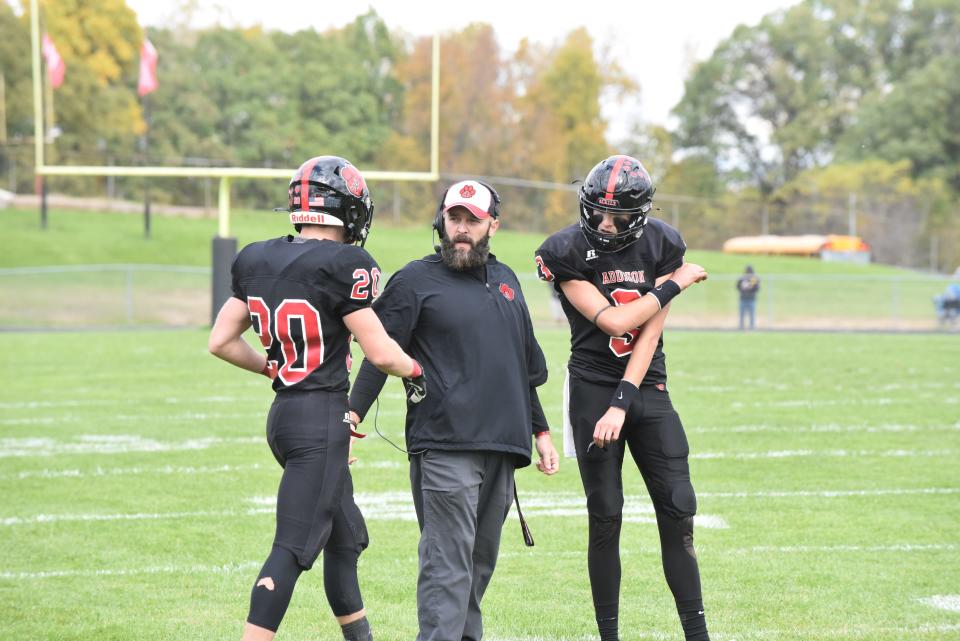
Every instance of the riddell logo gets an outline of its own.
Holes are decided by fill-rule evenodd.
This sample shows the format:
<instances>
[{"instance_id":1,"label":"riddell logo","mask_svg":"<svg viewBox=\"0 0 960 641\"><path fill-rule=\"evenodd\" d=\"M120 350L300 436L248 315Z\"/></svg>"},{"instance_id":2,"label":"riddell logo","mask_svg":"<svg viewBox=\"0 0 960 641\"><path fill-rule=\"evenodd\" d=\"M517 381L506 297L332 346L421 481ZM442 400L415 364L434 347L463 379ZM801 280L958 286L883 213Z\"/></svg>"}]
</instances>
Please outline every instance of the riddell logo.
<instances>
[{"instance_id":1,"label":"riddell logo","mask_svg":"<svg viewBox=\"0 0 960 641\"><path fill-rule=\"evenodd\" d=\"M291 223L296 224L330 224L330 218L324 214L313 212L291 212L290 217Z\"/></svg>"},{"instance_id":2,"label":"riddell logo","mask_svg":"<svg viewBox=\"0 0 960 641\"><path fill-rule=\"evenodd\" d=\"M619 206L619 201L615 199L606 198L602 197L598 199L598 203L602 205L611 206L615 207Z\"/></svg>"}]
</instances>

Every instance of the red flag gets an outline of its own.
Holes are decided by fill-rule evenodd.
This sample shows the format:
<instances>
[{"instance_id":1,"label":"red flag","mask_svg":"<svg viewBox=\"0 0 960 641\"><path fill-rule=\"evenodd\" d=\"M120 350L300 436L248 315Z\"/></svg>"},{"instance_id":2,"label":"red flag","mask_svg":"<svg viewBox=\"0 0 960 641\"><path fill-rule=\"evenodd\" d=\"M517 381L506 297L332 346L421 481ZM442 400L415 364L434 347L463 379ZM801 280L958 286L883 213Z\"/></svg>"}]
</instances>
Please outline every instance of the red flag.
<instances>
[{"instance_id":1,"label":"red flag","mask_svg":"<svg viewBox=\"0 0 960 641\"><path fill-rule=\"evenodd\" d=\"M156 70L158 55L156 50L150 41L145 39L141 45L140 56L140 64L138 88L138 92L141 97L156 90L159 86Z\"/></svg>"},{"instance_id":2,"label":"red flag","mask_svg":"<svg viewBox=\"0 0 960 641\"><path fill-rule=\"evenodd\" d=\"M62 85L65 75L66 66L55 45L48 34L44 34L42 40L42 51L47 67L49 81L53 89L55 89Z\"/></svg>"}]
</instances>

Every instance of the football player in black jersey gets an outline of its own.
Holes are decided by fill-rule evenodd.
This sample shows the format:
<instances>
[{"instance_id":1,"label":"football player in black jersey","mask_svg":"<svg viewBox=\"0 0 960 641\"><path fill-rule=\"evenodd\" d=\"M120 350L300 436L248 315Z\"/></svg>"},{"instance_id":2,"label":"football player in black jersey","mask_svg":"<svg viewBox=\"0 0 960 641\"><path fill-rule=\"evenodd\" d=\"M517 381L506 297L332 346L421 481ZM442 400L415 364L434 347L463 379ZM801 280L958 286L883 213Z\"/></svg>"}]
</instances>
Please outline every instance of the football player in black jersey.
<instances>
[{"instance_id":1,"label":"football player in black jersey","mask_svg":"<svg viewBox=\"0 0 960 641\"><path fill-rule=\"evenodd\" d=\"M362 175L350 162L336 156L310 158L298 169L288 187L288 212L298 234L254 243L241 250L232 267L233 295L220 310L209 339L210 352L234 365L270 377L276 395L267 419L267 439L274 456L284 469L277 497L276 531L272 549L252 589L250 609L243 635L244 641L268 641L273 638L287 608L297 579L324 552L324 588L331 608L348 641L370 641L372 637L357 582L357 558L368 542L364 520L354 500L352 481L347 465L352 428L347 411L351 336L355 336L367 359L382 371L405 378L405 384L423 388L422 369L386 332L371 306L378 293L380 269L363 247L372 221L373 203ZM252 326L266 351L266 356L254 350L241 336Z\"/></svg>"},{"instance_id":2,"label":"football player in black jersey","mask_svg":"<svg viewBox=\"0 0 960 641\"><path fill-rule=\"evenodd\" d=\"M618 614L621 571L619 545L623 503L622 464L627 446L643 477L655 509L667 582L674 596L687 640L708 640L698 568L693 545L693 519L697 505L688 469L688 446L683 427L668 394L662 331L670 300L687 287L706 278L706 272L698 265L683 262L686 246L677 230L657 219L649 218L655 189L646 170L636 158L617 154L595 165L580 189L580 220L550 236L535 253L539 276L555 286L571 328L571 354L568 366L569 418L589 515L588 567L596 616L602 641L618 640Z\"/></svg>"}]
</instances>

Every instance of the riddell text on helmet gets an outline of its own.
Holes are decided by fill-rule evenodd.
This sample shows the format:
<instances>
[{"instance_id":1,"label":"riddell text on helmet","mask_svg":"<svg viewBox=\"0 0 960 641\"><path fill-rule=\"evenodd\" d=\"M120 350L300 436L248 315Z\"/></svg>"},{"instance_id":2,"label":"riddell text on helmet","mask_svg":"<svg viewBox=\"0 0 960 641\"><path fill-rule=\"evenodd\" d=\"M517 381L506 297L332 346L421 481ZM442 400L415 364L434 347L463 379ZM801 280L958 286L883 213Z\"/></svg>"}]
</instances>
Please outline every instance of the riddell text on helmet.
<instances>
[{"instance_id":1,"label":"riddell text on helmet","mask_svg":"<svg viewBox=\"0 0 960 641\"><path fill-rule=\"evenodd\" d=\"M342 225L342 222L336 217L326 214L315 212L290 212L290 221L294 224Z\"/></svg>"}]
</instances>

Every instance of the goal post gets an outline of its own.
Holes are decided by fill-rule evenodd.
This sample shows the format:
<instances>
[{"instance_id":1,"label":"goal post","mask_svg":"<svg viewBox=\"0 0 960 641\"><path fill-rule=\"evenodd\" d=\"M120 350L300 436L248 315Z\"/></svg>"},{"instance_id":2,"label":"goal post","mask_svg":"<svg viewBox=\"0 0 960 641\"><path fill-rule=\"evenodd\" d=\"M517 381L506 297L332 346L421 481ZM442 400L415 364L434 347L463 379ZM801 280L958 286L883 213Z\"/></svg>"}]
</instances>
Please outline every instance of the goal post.
<instances>
[{"instance_id":1,"label":"goal post","mask_svg":"<svg viewBox=\"0 0 960 641\"><path fill-rule=\"evenodd\" d=\"M229 271L236 249L236 238L230 237L230 192L232 181L238 179L289 179L297 168L285 169L246 167L96 166L46 165L44 157L44 128L40 49L39 12L37 0L30 0L33 85L35 156L35 172L38 177L57 176L193 178L219 178L218 215L218 229L213 241L212 260L213 282L211 320L215 319L216 313L229 296ZM432 182L439 181L439 92L440 54L439 33L434 33L432 47L430 171L397 171L361 170L367 180ZM45 227L45 197L41 195L41 212Z\"/></svg>"}]
</instances>

